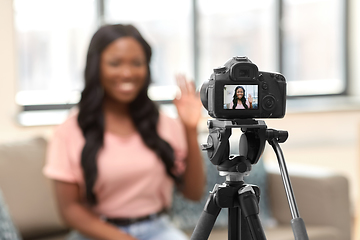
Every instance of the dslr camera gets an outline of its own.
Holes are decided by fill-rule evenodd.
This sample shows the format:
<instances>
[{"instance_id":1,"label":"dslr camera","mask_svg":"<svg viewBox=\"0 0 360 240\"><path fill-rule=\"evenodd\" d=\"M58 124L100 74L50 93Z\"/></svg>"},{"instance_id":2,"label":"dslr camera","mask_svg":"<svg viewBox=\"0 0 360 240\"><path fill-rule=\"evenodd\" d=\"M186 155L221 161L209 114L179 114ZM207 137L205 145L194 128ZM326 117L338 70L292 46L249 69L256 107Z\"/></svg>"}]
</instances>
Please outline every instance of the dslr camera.
<instances>
[{"instance_id":1,"label":"dslr camera","mask_svg":"<svg viewBox=\"0 0 360 240\"><path fill-rule=\"evenodd\" d=\"M284 76L278 73L264 72L259 72L258 67L254 64L246 57L233 57L222 66L214 69L210 79L203 84L200 90L200 95L203 106L207 109L210 116L219 119L238 119L261 118L281 118L285 116L286 102L286 81Z\"/></svg>"}]
</instances>

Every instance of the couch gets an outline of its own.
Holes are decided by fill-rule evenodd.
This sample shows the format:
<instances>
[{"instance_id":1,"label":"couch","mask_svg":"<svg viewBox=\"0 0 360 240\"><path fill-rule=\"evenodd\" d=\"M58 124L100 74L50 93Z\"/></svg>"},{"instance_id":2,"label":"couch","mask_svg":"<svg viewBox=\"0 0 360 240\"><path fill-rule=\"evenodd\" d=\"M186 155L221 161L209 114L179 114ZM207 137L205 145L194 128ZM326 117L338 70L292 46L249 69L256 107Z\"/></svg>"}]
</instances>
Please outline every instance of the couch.
<instances>
[{"instance_id":1,"label":"couch","mask_svg":"<svg viewBox=\"0 0 360 240\"><path fill-rule=\"evenodd\" d=\"M47 143L43 137L24 141L0 145L0 187L6 206L0 206L0 212L9 212L9 219L17 231L19 239L54 240L64 240L69 228L61 220L57 211L56 203L53 192L51 182L43 176L42 169L44 162ZM351 223L349 197L349 183L345 177L334 174L309 174L305 171L291 175L291 179L300 213L306 224L308 235L311 240L351 240ZM265 231L268 240L283 240L294 239L290 225L291 216L280 176L277 171L267 171L266 178L266 194L261 196L267 198L273 224L266 226ZM227 227L225 223L214 227L209 239L214 240L227 239ZM193 229L189 226L183 230L190 236ZM8 226L0 216L0 230L2 224ZM175 220L179 218L176 211L172 215ZM9 238L2 238L0 233L0 239L17 239L15 237ZM208 173L208 180L212 179L212 175Z\"/></svg>"}]
</instances>

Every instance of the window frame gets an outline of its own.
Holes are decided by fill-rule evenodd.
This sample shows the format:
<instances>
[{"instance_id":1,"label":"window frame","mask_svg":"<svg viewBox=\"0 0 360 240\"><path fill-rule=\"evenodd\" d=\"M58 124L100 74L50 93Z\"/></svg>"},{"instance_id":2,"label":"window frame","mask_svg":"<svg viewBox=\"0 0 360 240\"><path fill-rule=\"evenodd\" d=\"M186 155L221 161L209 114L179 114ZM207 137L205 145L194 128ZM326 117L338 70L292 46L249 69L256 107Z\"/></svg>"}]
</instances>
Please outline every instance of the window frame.
<instances>
[{"instance_id":1,"label":"window frame","mask_svg":"<svg viewBox=\"0 0 360 240\"><path fill-rule=\"evenodd\" d=\"M290 101L297 99L320 97L325 97L340 96L345 97L349 95L349 37L349 0L343 0L343 9L340 9L342 17L342 40L341 45L344 63L343 75L345 87L343 91L337 94L326 94L287 96ZM276 64L278 67L277 71L283 72L284 66L284 34L282 26L282 21L284 14L284 0L276 0L276 4L277 8L275 14L275 27L276 35L275 43L278 45L274 46L277 50L277 56L274 56ZM200 54L199 47L201 43L199 41L199 18L197 0L192 0L192 20L191 18L192 27L191 31L193 36L192 43L193 52L192 52L194 60L193 65L195 82L198 88L202 82L199 78L199 64ZM77 102L76 98L69 102L49 104L26 104L26 101L17 101L17 104L21 107L18 119L21 118L21 113L27 113L25 114L47 111L67 111L76 106ZM97 23L98 27L105 24L105 0L95 0L97 8ZM160 104L171 104L172 101L169 97L164 99L153 99ZM21 125L28 125L25 123L19 122ZM156 92L156 87L150 86L155 89Z\"/></svg>"}]
</instances>

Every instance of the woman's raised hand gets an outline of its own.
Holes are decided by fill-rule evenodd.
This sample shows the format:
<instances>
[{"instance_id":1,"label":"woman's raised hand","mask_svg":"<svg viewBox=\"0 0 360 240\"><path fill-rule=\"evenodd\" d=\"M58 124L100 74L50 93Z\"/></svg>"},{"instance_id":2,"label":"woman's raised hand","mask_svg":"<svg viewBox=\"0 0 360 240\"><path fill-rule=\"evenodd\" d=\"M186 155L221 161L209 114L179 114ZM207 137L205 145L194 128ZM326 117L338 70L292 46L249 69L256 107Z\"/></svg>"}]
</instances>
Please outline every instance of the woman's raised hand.
<instances>
[{"instance_id":1,"label":"woman's raised hand","mask_svg":"<svg viewBox=\"0 0 360 240\"><path fill-rule=\"evenodd\" d=\"M248 99L249 103L252 103L253 102L253 98L251 94L248 94Z\"/></svg>"},{"instance_id":2,"label":"woman's raised hand","mask_svg":"<svg viewBox=\"0 0 360 240\"><path fill-rule=\"evenodd\" d=\"M176 77L177 84L180 90L180 92L174 100L173 102L177 109L179 117L185 126L189 128L196 128L199 120L201 116L201 108L202 106L199 95L195 89L195 85L193 81L189 81L183 74L177 74Z\"/></svg>"}]
</instances>

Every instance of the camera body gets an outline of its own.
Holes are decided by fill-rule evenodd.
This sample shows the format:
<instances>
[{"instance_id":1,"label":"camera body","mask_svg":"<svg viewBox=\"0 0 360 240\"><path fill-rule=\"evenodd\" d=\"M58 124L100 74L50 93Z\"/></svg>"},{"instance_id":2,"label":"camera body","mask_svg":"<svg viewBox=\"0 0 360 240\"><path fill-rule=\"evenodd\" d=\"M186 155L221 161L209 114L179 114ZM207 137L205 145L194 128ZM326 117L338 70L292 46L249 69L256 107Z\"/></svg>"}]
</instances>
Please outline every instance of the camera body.
<instances>
[{"instance_id":1,"label":"camera body","mask_svg":"<svg viewBox=\"0 0 360 240\"><path fill-rule=\"evenodd\" d=\"M259 72L258 67L254 64L246 57L233 57L222 66L215 69L209 80L203 84L200 91L200 95L203 106L208 110L208 114L213 118L226 119L270 118L281 118L285 116L286 102L286 81L284 76L278 73L264 72Z\"/></svg>"}]
</instances>

